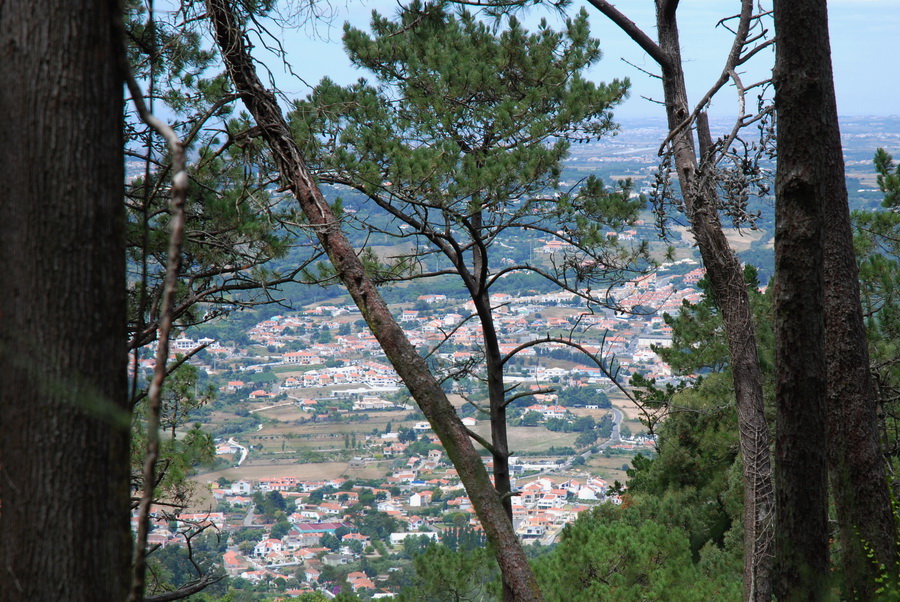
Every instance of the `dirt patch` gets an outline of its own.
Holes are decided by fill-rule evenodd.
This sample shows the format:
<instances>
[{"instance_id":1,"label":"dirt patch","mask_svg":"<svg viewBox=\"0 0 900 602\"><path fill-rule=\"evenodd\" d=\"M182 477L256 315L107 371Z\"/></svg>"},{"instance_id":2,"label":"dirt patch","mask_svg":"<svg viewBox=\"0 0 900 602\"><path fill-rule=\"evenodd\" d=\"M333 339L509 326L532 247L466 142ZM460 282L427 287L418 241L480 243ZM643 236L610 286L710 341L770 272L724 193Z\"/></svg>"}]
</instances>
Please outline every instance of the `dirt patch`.
<instances>
[{"instance_id":1,"label":"dirt patch","mask_svg":"<svg viewBox=\"0 0 900 602\"><path fill-rule=\"evenodd\" d=\"M749 250L753 244L765 236L766 232L762 230L738 229L732 228L724 228L723 230L732 248L737 252L741 252ZM681 234L683 240L690 243L694 242L692 234L686 226L678 226L672 228Z\"/></svg>"}]
</instances>

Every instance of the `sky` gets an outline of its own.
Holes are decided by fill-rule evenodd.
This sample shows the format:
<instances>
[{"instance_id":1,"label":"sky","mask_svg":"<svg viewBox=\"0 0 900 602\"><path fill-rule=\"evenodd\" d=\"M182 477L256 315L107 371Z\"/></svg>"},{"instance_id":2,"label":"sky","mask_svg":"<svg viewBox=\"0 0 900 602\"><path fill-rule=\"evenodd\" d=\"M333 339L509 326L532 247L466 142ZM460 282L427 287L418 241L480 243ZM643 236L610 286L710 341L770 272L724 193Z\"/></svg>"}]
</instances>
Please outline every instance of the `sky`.
<instances>
[{"instance_id":1,"label":"sky","mask_svg":"<svg viewBox=\"0 0 900 602\"><path fill-rule=\"evenodd\" d=\"M900 115L900 79L894 71L899 50L900 14L897 0L830 0L829 20L838 109L841 116ZM367 29L372 9L391 16L397 9L397 0L333 0L327 20L307 21L305 25L286 30L280 35L290 63L299 79L278 70L278 62L256 53L271 69L279 88L290 98L301 98L326 75L342 85L370 75L355 69L347 59L340 41L343 22L348 21L356 27ZM652 71L655 63L614 25L584 1L574 0L571 11L587 6L593 35L600 40L604 57L588 74L595 82L628 77L632 84L630 97L614 111L617 118L663 117L662 107L641 97L661 99L660 83L627 63ZM689 95L693 102L700 98L719 75L731 41L731 34L715 24L732 10L737 10L737 2L718 0L683 0L678 13L683 55ZM619 0L617 7L655 39L655 20L652 0ZM764 49L742 75L744 82L763 80L774 59L774 52ZM726 89L715 100L709 111L713 117L734 115L736 100L732 89ZM544 16L555 30L561 26L562 20L542 8L530 10L522 19L532 30Z\"/></svg>"}]
</instances>

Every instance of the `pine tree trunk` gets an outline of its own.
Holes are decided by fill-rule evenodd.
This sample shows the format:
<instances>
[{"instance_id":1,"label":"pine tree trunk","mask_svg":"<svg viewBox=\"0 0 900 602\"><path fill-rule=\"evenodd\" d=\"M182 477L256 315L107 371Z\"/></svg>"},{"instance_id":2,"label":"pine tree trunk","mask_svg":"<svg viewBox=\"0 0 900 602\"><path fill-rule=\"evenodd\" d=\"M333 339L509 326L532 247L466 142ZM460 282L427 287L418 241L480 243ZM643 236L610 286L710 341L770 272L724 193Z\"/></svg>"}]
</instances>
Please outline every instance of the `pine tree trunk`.
<instances>
[{"instance_id":1,"label":"pine tree trunk","mask_svg":"<svg viewBox=\"0 0 900 602\"><path fill-rule=\"evenodd\" d=\"M340 229L340 223L325 200L308 170L274 97L263 87L256 74L254 65L243 43L242 33L228 0L206 0L207 11L231 78L269 146L283 183L294 195L337 272L382 348L427 418L457 470L495 553L501 570L504 590L510 598L523 602L543 600L540 589L510 522L467 431L437 381L395 320L367 274L355 250Z\"/></svg>"},{"instance_id":2,"label":"pine tree trunk","mask_svg":"<svg viewBox=\"0 0 900 602\"><path fill-rule=\"evenodd\" d=\"M842 567L847 597L864 600L873 598L880 564L885 566L887 575L898 576L897 534L884 458L880 442L874 385L871 379L866 334L861 311L858 272L855 260L844 176L843 162L839 160L826 188L824 199L827 228L825 234L825 343L826 347L829 461L831 490L838 520ZM866 546L875 554L869 559Z\"/></svg>"},{"instance_id":3,"label":"pine tree trunk","mask_svg":"<svg viewBox=\"0 0 900 602\"><path fill-rule=\"evenodd\" d=\"M690 127L673 139L674 159L689 221L711 284L716 304L721 312L728 343L739 425L744 491L744 599L750 601L771 600L771 571L773 551L774 499L771 472L769 430L765 415L755 331L748 294L741 266L726 238L719 219L717 195L712 178L702 178L703 163L698 159ZM681 58L677 23L673 7L671 13L659 6L657 20L660 48L666 59L662 75L669 130L678 127L690 115ZM708 128L698 128L700 136L708 136Z\"/></svg>"},{"instance_id":4,"label":"pine tree trunk","mask_svg":"<svg viewBox=\"0 0 900 602\"><path fill-rule=\"evenodd\" d=\"M502 505L511 523L512 519L511 478L509 467L509 455L510 457L505 401L506 392L504 382L503 366L498 337L491 313L490 298L486 291L482 295L475 298L475 306L480 318L485 345L485 358L490 409L492 456L494 463L493 471L495 488L501 497Z\"/></svg>"},{"instance_id":5,"label":"pine tree trunk","mask_svg":"<svg viewBox=\"0 0 900 602\"><path fill-rule=\"evenodd\" d=\"M774 77L778 121L775 256L776 418L776 494L777 510L776 541L776 595L783 600L822 599L828 583L827 448L824 299L824 222L823 201L827 164L834 159L824 141L828 130L837 126L819 112L825 83L821 65L821 39L810 21L809 8L820 1L776 0L774 4L777 41Z\"/></svg>"},{"instance_id":6,"label":"pine tree trunk","mask_svg":"<svg viewBox=\"0 0 900 602\"><path fill-rule=\"evenodd\" d=\"M824 265L825 273L825 331L829 444L829 466L832 494L838 519L841 556L847 598L872 599L882 563L889 575L898 575L896 528L883 456L879 438L875 388L871 377L867 339L861 308L858 269L855 258L831 62L826 2L810 2L801 26L817 47L804 50L803 58L817 65L804 70L815 73L819 81L815 105L807 104L820 120L816 139L822 154L816 156L823 160L822 191L826 224ZM866 545L873 551L876 564L867 556Z\"/></svg>"},{"instance_id":7,"label":"pine tree trunk","mask_svg":"<svg viewBox=\"0 0 900 602\"><path fill-rule=\"evenodd\" d=\"M129 588L131 547L129 512L129 418L126 403L125 263L123 193L122 82L118 68L121 51L113 25L123 17L116 2L39 0L0 4L0 138L0 266L0 495L0 596L4 600L124 600Z\"/></svg>"}]
</instances>

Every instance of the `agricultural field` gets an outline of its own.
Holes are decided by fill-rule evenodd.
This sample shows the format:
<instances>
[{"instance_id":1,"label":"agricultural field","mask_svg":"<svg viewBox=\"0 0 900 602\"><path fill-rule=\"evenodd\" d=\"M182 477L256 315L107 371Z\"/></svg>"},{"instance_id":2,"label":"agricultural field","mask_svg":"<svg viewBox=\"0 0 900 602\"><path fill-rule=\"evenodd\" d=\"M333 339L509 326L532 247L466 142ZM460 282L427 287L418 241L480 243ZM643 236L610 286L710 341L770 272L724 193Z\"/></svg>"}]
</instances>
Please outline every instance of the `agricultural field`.
<instances>
[{"instance_id":1,"label":"agricultural field","mask_svg":"<svg viewBox=\"0 0 900 602\"><path fill-rule=\"evenodd\" d=\"M604 479L611 484L613 481L617 480L621 483L627 482L628 478L623 466L630 465L631 459L633 455L613 455L609 457L604 457L601 453L593 456L586 462L585 466L590 473Z\"/></svg>"}]
</instances>

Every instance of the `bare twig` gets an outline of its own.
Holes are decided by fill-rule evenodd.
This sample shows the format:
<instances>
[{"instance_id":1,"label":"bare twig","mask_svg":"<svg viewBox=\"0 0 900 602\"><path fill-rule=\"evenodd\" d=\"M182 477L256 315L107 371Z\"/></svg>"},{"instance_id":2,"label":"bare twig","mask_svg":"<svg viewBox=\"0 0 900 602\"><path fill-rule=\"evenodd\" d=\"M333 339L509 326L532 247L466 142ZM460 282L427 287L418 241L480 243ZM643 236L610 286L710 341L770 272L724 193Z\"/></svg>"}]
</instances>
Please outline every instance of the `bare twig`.
<instances>
[{"instance_id":1,"label":"bare twig","mask_svg":"<svg viewBox=\"0 0 900 602\"><path fill-rule=\"evenodd\" d=\"M166 369L169 347L169 336L172 326L172 310L181 263L181 249L184 226L184 211L188 182L184 146L173 129L150 113L143 101L142 92L129 68L127 61L123 59L123 70L133 102L142 120L165 139L173 155L173 170L170 212L170 239L163 301L155 368L148 394L149 402L148 406L147 445L144 461L144 488L139 506L138 529L134 552L132 585L129 598L130 602L138 602L143 599L146 580L146 554L150 507L152 503L155 465L159 455L159 429L162 385L167 373Z\"/></svg>"}]
</instances>

